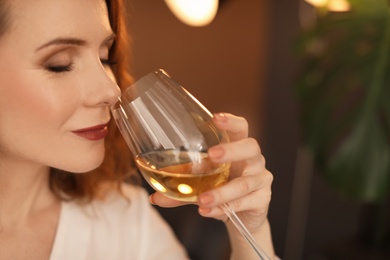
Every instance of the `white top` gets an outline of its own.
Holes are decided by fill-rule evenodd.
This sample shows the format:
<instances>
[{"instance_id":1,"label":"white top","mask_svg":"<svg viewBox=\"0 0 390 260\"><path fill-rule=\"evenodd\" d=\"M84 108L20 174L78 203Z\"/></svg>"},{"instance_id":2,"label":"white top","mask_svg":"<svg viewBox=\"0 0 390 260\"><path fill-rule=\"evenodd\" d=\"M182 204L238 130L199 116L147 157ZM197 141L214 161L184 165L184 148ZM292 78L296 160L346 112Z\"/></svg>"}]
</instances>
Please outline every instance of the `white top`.
<instances>
[{"instance_id":1,"label":"white top","mask_svg":"<svg viewBox=\"0 0 390 260\"><path fill-rule=\"evenodd\" d=\"M120 260L124 259L145 260L161 259L178 260L188 259L185 250L178 242L171 229L153 207L149 204L146 191L139 187L128 185L123 185L123 193L128 200L116 192L110 193L104 201L94 201L83 206L73 202L62 202L59 223L50 260Z\"/></svg>"}]
</instances>

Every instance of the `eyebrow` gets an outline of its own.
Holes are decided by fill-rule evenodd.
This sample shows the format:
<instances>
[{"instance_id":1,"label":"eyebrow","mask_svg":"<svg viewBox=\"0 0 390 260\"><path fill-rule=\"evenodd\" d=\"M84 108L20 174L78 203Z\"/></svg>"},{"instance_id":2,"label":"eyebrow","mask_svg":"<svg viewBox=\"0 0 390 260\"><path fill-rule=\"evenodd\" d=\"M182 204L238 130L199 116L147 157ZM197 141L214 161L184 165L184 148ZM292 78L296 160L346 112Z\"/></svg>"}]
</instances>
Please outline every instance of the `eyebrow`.
<instances>
[{"instance_id":1,"label":"eyebrow","mask_svg":"<svg viewBox=\"0 0 390 260\"><path fill-rule=\"evenodd\" d=\"M86 45L86 41L80 39L74 38L57 38L55 39L50 41L37 48L36 51L46 48L53 45L75 45L82 46Z\"/></svg>"},{"instance_id":2,"label":"eyebrow","mask_svg":"<svg viewBox=\"0 0 390 260\"><path fill-rule=\"evenodd\" d=\"M58 37L60 38L56 38L42 45L35 50L38 51L53 45L70 45L83 46L87 45L87 42L84 40L76 38L66 38ZM110 35L104 41L104 42L108 42L115 39L116 37L115 33Z\"/></svg>"}]
</instances>

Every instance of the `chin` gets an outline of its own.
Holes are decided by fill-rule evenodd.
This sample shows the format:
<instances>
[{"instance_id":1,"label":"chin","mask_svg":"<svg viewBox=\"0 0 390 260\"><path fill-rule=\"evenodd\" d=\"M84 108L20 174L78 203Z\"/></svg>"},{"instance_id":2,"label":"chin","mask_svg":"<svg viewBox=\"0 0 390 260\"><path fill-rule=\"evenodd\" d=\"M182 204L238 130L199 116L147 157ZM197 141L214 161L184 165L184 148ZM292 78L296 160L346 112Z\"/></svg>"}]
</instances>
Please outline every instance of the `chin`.
<instances>
[{"instance_id":1,"label":"chin","mask_svg":"<svg viewBox=\"0 0 390 260\"><path fill-rule=\"evenodd\" d=\"M68 172L77 173L84 173L89 172L99 167L102 163L104 159L104 151L103 153L93 156L90 153L90 156L84 156L76 158L71 158L68 160L62 162L62 164L54 167Z\"/></svg>"},{"instance_id":2,"label":"chin","mask_svg":"<svg viewBox=\"0 0 390 260\"><path fill-rule=\"evenodd\" d=\"M71 167L70 169L66 169L66 171L71 172L77 174L81 174L89 172L96 169L97 168L101 165L101 163L96 165L91 165L76 167Z\"/></svg>"}]
</instances>

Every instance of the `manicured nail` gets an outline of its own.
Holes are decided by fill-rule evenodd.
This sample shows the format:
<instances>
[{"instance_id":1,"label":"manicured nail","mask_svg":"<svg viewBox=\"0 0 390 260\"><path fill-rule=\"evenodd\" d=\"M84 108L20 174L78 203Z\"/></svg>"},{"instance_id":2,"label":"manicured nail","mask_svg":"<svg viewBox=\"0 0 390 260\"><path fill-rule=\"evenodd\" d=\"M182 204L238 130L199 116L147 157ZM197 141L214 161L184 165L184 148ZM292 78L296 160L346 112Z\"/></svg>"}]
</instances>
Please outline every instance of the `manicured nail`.
<instances>
[{"instance_id":1,"label":"manicured nail","mask_svg":"<svg viewBox=\"0 0 390 260\"><path fill-rule=\"evenodd\" d=\"M153 198L153 194L149 196L149 200L150 204L155 205L156 205Z\"/></svg>"},{"instance_id":2,"label":"manicured nail","mask_svg":"<svg viewBox=\"0 0 390 260\"><path fill-rule=\"evenodd\" d=\"M211 212L211 208L209 208L199 207L199 213L202 215L206 215L210 213Z\"/></svg>"},{"instance_id":3,"label":"manicured nail","mask_svg":"<svg viewBox=\"0 0 390 260\"><path fill-rule=\"evenodd\" d=\"M218 113L214 114L215 119L216 119L221 122L226 122L227 120L227 118L225 114L223 113Z\"/></svg>"},{"instance_id":4,"label":"manicured nail","mask_svg":"<svg viewBox=\"0 0 390 260\"><path fill-rule=\"evenodd\" d=\"M213 158L216 159L222 158L224 154L224 150L220 147L210 147L212 148L208 149L208 155Z\"/></svg>"}]
</instances>

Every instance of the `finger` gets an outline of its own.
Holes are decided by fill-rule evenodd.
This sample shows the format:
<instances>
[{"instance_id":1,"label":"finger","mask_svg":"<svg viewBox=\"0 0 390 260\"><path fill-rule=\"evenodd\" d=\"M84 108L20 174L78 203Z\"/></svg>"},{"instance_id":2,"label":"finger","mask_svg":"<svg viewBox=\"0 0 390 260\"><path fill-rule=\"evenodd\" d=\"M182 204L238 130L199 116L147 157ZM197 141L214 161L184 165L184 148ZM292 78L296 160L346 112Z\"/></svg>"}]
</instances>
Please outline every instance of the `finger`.
<instances>
[{"instance_id":1,"label":"finger","mask_svg":"<svg viewBox=\"0 0 390 260\"><path fill-rule=\"evenodd\" d=\"M189 204L191 203L187 203L180 201L175 200L168 197L159 192L155 192L149 196L149 202L154 205L167 208L175 207L183 205Z\"/></svg>"},{"instance_id":2,"label":"finger","mask_svg":"<svg viewBox=\"0 0 390 260\"><path fill-rule=\"evenodd\" d=\"M215 197L216 203L220 204L225 203L236 200L239 198L243 198L249 194L255 192L260 191L265 192L267 198L271 193L271 187L273 180L273 175L267 170L265 168L261 174L253 175L247 175L247 176L234 179L224 186L222 186L220 190L216 190Z\"/></svg>"},{"instance_id":3,"label":"finger","mask_svg":"<svg viewBox=\"0 0 390 260\"><path fill-rule=\"evenodd\" d=\"M246 211L247 212L257 219L261 215L267 214L269 206L271 199L271 192L265 191L266 190L262 191L256 192L250 194L244 198L241 198L227 203L232 210L237 213ZM221 218L225 212L221 206L207 207L200 206L198 211L202 216L214 218Z\"/></svg>"},{"instance_id":4,"label":"finger","mask_svg":"<svg viewBox=\"0 0 390 260\"><path fill-rule=\"evenodd\" d=\"M230 202L226 202L231 209L235 212L245 212L252 216L247 219L257 219L261 216L267 214L271 197L271 184L269 184L264 187L245 196L231 201ZM221 207L221 203L220 205L206 206L200 205L199 212L202 216L207 217L222 219L224 219L224 211ZM268 177L272 182L272 174L267 172Z\"/></svg>"},{"instance_id":5,"label":"finger","mask_svg":"<svg viewBox=\"0 0 390 260\"><path fill-rule=\"evenodd\" d=\"M219 114L214 114L214 116L213 120L216 125L219 129L224 130L228 133L230 141L235 141L244 138L248 137L248 122L242 117L235 116L231 114L227 113L217 113Z\"/></svg>"},{"instance_id":6,"label":"finger","mask_svg":"<svg viewBox=\"0 0 390 260\"><path fill-rule=\"evenodd\" d=\"M271 200L271 190L269 189L263 189L263 190L249 194L246 198L241 198L228 203L229 207L235 212L249 211L253 211L255 214L260 215L264 214L267 212L269 204Z\"/></svg>"},{"instance_id":7,"label":"finger","mask_svg":"<svg viewBox=\"0 0 390 260\"><path fill-rule=\"evenodd\" d=\"M265 167L265 160L264 158L261 154L260 157L261 158L247 159L245 161L233 163L231 165L229 175L229 181L241 177L253 175L252 176L262 177L261 176L264 171L267 171Z\"/></svg>"},{"instance_id":8,"label":"finger","mask_svg":"<svg viewBox=\"0 0 390 260\"><path fill-rule=\"evenodd\" d=\"M254 175L249 175L234 179L225 185L216 189L203 193L199 195L198 202L200 206L209 208L213 207L218 206L224 203L228 203L244 198L249 194L261 190L265 191L266 195L270 195L271 189L270 189L273 179L272 175L269 171L265 170L262 174ZM237 208L241 208L238 205Z\"/></svg>"},{"instance_id":9,"label":"finger","mask_svg":"<svg viewBox=\"0 0 390 260\"><path fill-rule=\"evenodd\" d=\"M260 160L265 163L264 157L262 156L260 147L255 139L251 138L246 138L233 142L229 143L225 143L217 145L208 149L208 155L213 161L218 163L229 162L243 161L244 160L248 162L255 160Z\"/></svg>"}]
</instances>

